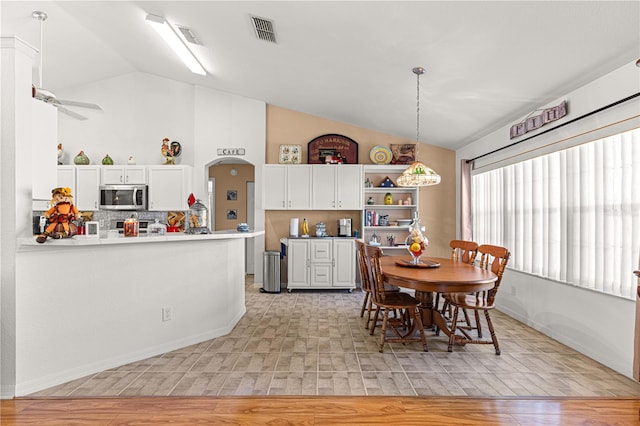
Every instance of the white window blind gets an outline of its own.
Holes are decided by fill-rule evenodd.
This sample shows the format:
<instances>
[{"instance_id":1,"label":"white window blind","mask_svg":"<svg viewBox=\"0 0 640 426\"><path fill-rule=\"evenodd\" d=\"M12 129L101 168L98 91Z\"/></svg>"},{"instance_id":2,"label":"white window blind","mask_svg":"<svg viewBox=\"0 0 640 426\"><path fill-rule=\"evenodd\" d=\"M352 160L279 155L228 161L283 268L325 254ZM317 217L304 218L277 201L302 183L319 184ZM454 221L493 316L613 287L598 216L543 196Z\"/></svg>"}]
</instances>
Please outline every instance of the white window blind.
<instances>
[{"instance_id":1,"label":"white window blind","mask_svg":"<svg viewBox=\"0 0 640 426\"><path fill-rule=\"evenodd\" d=\"M473 239L479 243L495 244L507 247L512 253L511 267L521 271L626 298L635 299L636 279L632 272L637 268L640 253L640 128L630 131L472 176Z\"/></svg>"}]
</instances>

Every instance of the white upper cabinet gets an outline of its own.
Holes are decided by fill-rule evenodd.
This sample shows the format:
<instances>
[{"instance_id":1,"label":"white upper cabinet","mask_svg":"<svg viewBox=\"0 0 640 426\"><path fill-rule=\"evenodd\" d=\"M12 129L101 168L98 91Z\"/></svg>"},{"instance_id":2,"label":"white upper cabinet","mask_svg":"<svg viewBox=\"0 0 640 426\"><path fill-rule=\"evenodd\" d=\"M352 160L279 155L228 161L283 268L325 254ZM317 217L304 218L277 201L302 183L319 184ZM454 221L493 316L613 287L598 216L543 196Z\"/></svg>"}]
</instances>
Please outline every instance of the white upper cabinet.
<instances>
[{"instance_id":1,"label":"white upper cabinet","mask_svg":"<svg viewBox=\"0 0 640 426\"><path fill-rule=\"evenodd\" d=\"M99 210L100 200L100 194L99 190L100 182L100 166L76 166L76 191L74 195L74 205L81 211L95 211Z\"/></svg>"},{"instance_id":2,"label":"white upper cabinet","mask_svg":"<svg viewBox=\"0 0 640 426\"><path fill-rule=\"evenodd\" d=\"M263 208L266 210L286 210L290 209L301 210L307 210L311 208L311 166L307 165L264 165L263 170Z\"/></svg>"},{"instance_id":3,"label":"white upper cabinet","mask_svg":"<svg viewBox=\"0 0 640 426\"><path fill-rule=\"evenodd\" d=\"M187 199L192 190L192 181L193 167L181 165L148 166L148 210L153 211L184 211L188 209Z\"/></svg>"},{"instance_id":4,"label":"white upper cabinet","mask_svg":"<svg viewBox=\"0 0 640 426\"><path fill-rule=\"evenodd\" d=\"M102 166L102 185L113 184L147 184L147 174L145 166L117 166Z\"/></svg>"},{"instance_id":5,"label":"white upper cabinet","mask_svg":"<svg viewBox=\"0 0 640 426\"><path fill-rule=\"evenodd\" d=\"M316 210L358 210L362 209L362 165L312 165L312 208Z\"/></svg>"}]
</instances>

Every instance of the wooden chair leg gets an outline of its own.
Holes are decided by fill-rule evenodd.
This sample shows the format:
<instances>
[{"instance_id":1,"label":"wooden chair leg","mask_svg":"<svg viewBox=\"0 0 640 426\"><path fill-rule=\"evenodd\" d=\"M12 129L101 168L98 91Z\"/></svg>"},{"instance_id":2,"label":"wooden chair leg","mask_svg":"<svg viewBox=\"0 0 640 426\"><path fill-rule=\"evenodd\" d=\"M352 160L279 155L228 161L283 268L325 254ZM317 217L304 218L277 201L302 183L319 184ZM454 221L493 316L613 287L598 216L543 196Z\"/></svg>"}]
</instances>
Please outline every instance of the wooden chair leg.
<instances>
[{"instance_id":1,"label":"wooden chair leg","mask_svg":"<svg viewBox=\"0 0 640 426\"><path fill-rule=\"evenodd\" d=\"M409 317L414 321L418 328L423 346L425 352L429 352L426 337L424 331L423 325L421 319L421 315L416 306L416 308L410 311L409 313Z\"/></svg>"},{"instance_id":2,"label":"wooden chair leg","mask_svg":"<svg viewBox=\"0 0 640 426\"><path fill-rule=\"evenodd\" d=\"M480 315L478 310L475 310L475 316L476 326L478 338L482 338L482 326L480 322Z\"/></svg>"},{"instance_id":3,"label":"wooden chair leg","mask_svg":"<svg viewBox=\"0 0 640 426\"><path fill-rule=\"evenodd\" d=\"M379 348L379 353L383 353L386 335L386 333L388 322L389 311L390 310L386 309L384 311L382 324L381 329L381 334Z\"/></svg>"},{"instance_id":4,"label":"wooden chair leg","mask_svg":"<svg viewBox=\"0 0 640 426\"><path fill-rule=\"evenodd\" d=\"M367 312L367 319L365 327L365 329L368 329L370 324L372 320L373 299L372 295L369 299L368 303Z\"/></svg>"},{"instance_id":5,"label":"wooden chair leg","mask_svg":"<svg viewBox=\"0 0 640 426\"><path fill-rule=\"evenodd\" d=\"M360 317L362 318L366 309L370 297L370 293L369 292L365 292L365 294L361 309Z\"/></svg>"},{"instance_id":6,"label":"wooden chair leg","mask_svg":"<svg viewBox=\"0 0 640 426\"><path fill-rule=\"evenodd\" d=\"M485 310L485 315L487 322L488 328L489 328L492 340L495 350L496 355L500 355L501 353L499 346L499 343L492 324L488 310Z\"/></svg>"},{"instance_id":7,"label":"wooden chair leg","mask_svg":"<svg viewBox=\"0 0 640 426\"><path fill-rule=\"evenodd\" d=\"M453 345L455 341L456 331L457 326L458 312L459 309L456 305L454 308L452 319L451 333L450 336L448 348L448 352L452 352L453 350Z\"/></svg>"},{"instance_id":8,"label":"wooden chair leg","mask_svg":"<svg viewBox=\"0 0 640 426\"><path fill-rule=\"evenodd\" d=\"M378 319L378 318L380 311L380 307L378 306L376 306L375 314L374 315L374 319L373 317L370 333L370 335L373 335ZM387 313L387 311L385 308L385 313Z\"/></svg>"}]
</instances>

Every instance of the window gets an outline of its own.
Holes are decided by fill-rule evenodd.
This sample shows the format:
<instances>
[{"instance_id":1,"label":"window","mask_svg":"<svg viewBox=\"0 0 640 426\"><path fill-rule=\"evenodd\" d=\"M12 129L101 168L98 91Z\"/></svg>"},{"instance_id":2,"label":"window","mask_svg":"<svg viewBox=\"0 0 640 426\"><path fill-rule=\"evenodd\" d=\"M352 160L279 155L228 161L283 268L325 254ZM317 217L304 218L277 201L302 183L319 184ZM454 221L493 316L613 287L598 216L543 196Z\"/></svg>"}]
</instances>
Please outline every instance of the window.
<instances>
[{"instance_id":1,"label":"window","mask_svg":"<svg viewBox=\"0 0 640 426\"><path fill-rule=\"evenodd\" d=\"M636 280L632 272L637 269L640 252L640 128L630 131L472 176L473 237L475 241L507 247L512 252L511 268L550 279L635 300Z\"/></svg>"}]
</instances>

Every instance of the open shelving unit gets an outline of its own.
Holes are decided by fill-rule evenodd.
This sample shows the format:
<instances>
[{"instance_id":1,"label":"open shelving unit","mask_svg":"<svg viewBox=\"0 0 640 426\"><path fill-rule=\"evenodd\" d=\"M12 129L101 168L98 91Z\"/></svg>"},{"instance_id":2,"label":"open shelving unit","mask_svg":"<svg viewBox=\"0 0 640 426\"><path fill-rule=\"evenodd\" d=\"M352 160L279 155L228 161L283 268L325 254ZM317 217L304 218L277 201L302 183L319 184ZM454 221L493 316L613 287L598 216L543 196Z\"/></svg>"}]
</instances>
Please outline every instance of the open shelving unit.
<instances>
[{"instance_id":1,"label":"open shelving unit","mask_svg":"<svg viewBox=\"0 0 640 426\"><path fill-rule=\"evenodd\" d=\"M362 237L365 242L370 242L374 234L380 238L381 247L384 252L390 254L402 254L400 253L392 253L398 250L406 251L405 240L408 235L408 224L404 226L394 225L398 219L411 220L418 208L419 202L419 193L418 188L408 187L380 187L381 182L388 177L395 183L398 176L409 166L405 165L364 165L364 180L371 182L372 186L367 188L363 182L363 197L364 203L361 217ZM392 204L384 204L386 194L391 194ZM385 225L385 216L388 221L389 225ZM393 246L390 242L393 237Z\"/></svg>"}]
</instances>

